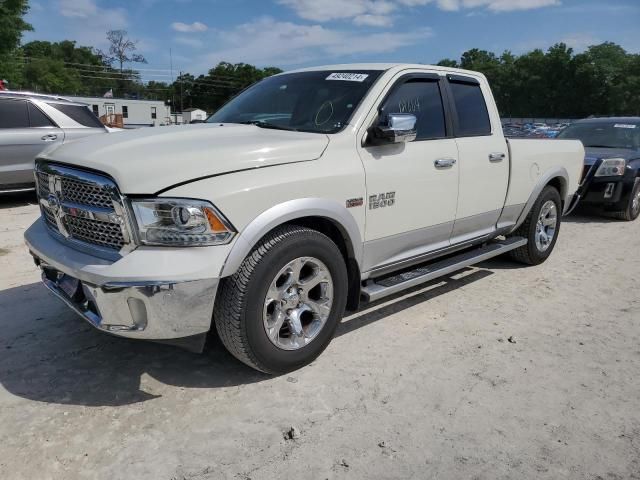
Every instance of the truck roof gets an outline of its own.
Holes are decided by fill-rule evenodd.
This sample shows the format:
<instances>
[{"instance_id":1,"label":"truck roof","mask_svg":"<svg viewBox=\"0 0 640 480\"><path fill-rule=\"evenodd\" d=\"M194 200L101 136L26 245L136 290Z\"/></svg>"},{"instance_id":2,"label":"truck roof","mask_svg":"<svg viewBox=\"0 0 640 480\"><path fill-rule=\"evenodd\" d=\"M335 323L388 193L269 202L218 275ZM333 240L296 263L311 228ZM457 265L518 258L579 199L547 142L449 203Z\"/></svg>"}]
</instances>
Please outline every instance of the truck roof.
<instances>
[{"instance_id":1,"label":"truck roof","mask_svg":"<svg viewBox=\"0 0 640 480\"><path fill-rule=\"evenodd\" d=\"M339 71L377 70L384 71L394 69L400 70L405 69L427 69L460 74L464 74L485 77L479 72L456 68L425 64L397 63L355 63L353 64L343 64L323 65L292 70L283 73L293 73L309 71L340 70Z\"/></svg>"}]
</instances>

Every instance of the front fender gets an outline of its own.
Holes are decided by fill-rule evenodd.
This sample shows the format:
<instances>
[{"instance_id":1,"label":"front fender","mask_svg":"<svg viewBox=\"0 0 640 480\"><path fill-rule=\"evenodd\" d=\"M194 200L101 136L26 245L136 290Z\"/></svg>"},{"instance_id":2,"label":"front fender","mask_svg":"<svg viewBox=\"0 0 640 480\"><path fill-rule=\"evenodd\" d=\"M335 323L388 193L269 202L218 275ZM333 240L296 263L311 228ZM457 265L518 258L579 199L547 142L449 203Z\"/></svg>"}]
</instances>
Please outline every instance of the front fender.
<instances>
[{"instance_id":1,"label":"front fender","mask_svg":"<svg viewBox=\"0 0 640 480\"><path fill-rule=\"evenodd\" d=\"M278 226L295 220L307 217L321 217L332 221L341 231L346 241L350 246L354 258L360 266L362 255L362 237L356 221L349 211L344 206L333 200L318 198L305 198L287 201L272 207L262 213L249 223L240 234L227 258L220 277L226 277L232 275L237 271L244 260L261 238Z\"/></svg>"}]
</instances>

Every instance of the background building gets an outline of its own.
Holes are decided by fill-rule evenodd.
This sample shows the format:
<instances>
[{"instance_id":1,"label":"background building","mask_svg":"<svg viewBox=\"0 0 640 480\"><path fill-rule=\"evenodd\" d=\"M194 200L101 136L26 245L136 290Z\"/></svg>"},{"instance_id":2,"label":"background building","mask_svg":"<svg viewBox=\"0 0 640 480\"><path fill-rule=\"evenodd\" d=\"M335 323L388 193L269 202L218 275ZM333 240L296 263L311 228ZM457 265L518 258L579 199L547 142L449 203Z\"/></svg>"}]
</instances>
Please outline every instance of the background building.
<instances>
[{"instance_id":1,"label":"background building","mask_svg":"<svg viewBox=\"0 0 640 480\"><path fill-rule=\"evenodd\" d=\"M116 98L94 97L84 97L63 95L65 97L88 105L98 117L122 115L122 119L124 128L132 128L149 127L174 124L176 116L171 114L170 107L160 100L140 100Z\"/></svg>"},{"instance_id":2,"label":"background building","mask_svg":"<svg viewBox=\"0 0 640 480\"><path fill-rule=\"evenodd\" d=\"M184 123L190 123L194 121L205 121L208 116L206 111L196 108L190 108L184 110L182 114Z\"/></svg>"}]
</instances>

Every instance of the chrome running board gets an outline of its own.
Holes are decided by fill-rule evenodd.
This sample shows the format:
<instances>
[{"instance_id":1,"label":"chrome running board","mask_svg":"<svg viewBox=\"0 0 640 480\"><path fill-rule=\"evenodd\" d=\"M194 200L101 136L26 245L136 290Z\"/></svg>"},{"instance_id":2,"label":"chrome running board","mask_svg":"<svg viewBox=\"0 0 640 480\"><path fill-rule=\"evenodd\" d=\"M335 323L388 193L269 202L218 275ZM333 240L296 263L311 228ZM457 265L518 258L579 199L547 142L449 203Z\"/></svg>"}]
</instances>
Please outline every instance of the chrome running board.
<instances>
[{"instance_id":1,"label":"chrome running board","mask_svg":"<svg viewBox=\"0 0 640 480\"><path fill-rule=\"evenodd\" d=\"M527 239L520 237L512 237L505 240L491 242L477 248L420 267L387 277L371 280L362 288L361 292L365 301L372 302L440 277L503 254L527 244Z\"/></svg>"}]
</instances>

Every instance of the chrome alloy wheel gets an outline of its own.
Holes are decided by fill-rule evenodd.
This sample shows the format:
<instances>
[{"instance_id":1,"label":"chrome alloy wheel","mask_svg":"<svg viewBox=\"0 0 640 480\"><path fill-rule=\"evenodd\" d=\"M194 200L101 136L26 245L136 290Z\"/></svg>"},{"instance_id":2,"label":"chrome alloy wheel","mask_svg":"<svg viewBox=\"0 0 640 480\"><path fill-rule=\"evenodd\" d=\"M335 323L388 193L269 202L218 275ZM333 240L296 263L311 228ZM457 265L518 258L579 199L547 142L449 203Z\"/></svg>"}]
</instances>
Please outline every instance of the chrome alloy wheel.
<instances>
[{"instance_id":1,"label":"chrome alloy wheel","mask_svg":"<svg viewBox=\"0 0 640 480\"><path fill-rule=\"evenodd\" d=\"M333 281L328 268L322 261L312 257L299 257L290 262L281 269L271 283L266 295L263 311L263 324L268 337L273 344L279 348L286 350L296 350L303 347L312 341L320 332L324 326L330 314L333 302Z\"/></svg>"},{"instance_id":2,"label":"chrome alloy wheel","mask_svg":"<svg viewBox=\"0 0 640 480\"><path fill-rule=\"evenodd\" d=\"M545 252L550 246L555 236L558 223L558 213L556 205L552 200L548 200L542 206L538 220L536 224L535 241L537 249L541 252Z\"/></svg>"}]
</instances>

